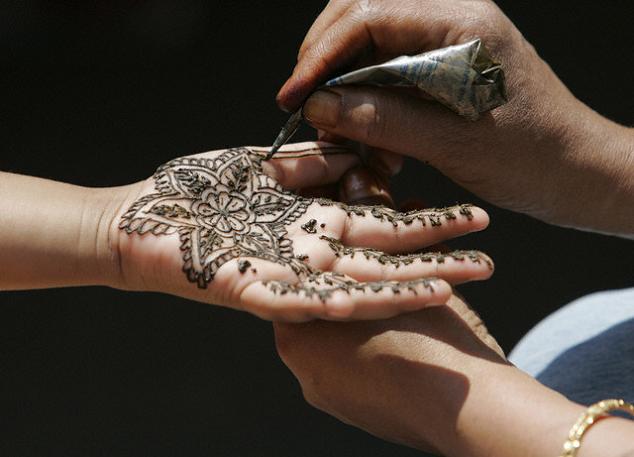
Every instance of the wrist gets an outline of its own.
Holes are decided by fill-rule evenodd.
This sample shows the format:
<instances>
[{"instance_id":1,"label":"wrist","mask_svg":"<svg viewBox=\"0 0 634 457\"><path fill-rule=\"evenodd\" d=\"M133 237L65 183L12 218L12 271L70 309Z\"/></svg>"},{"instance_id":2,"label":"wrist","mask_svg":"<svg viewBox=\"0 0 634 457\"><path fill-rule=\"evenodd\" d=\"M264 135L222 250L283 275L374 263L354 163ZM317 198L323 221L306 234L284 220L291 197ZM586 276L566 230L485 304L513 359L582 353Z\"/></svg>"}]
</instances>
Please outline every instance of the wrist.
<instances>
[{"instance_id":1,"label":"wrist","mask_svg":"<svg viewBox=\"0 0 634 457\"><path fill-rule=\"evenodd\" d=\"M108 188L90 189L84 201L82 229L82 240L85 240L80 256L82 260L80 264L88 271L92 271L93 284L107 286L126 290L126 281L123 274L120 249L118 223L121 214L139 192L140 183L130 185Z\"/></svg>"},{"instance_id":2,"label":"wrist","mask_svg":"<svg viewBox=\"0 0 634 457\"><path fill-rule=\"evenodd\" d=\"M634 129L619 125L601 116L575 99L577 106L570 107L568 127L564 128L563 149L556 157L551 178L550 197L556 201L556 214L549 221L559 225L599 232L631 237L634 232L634 223L628 212L622 209L634 206L634 137Z\"/></svg>"},{"instance_id":3,"label":"wrist","mask_svg":"<svg viewBox=\"0 0 634 457\"><path fill-rule=\"evenodd\" d=\"M452 437L445 440L449 445L449 449L443 449L447 456L476 457L500 457L510 455L517 457L535 457L549 455L555 456L559 454L568 431L584 408L571 402L558 393L547 388L513 366L479 361L473 361L469 392L456 422Z\"/></svg>"},{"instance_id":4,"label":"wrist","mask_svg":"<svg viewBox=\"0 0 634 457\"><path fill-rule=\"evenodd\" d=\"M586 407L570 401L560 394L548 388L513 366L474 360L471 369L471 380L469 392L457 420L453 436L444 437L444 441L451 444L443 450L445 455L465 457L505 457L509 455L516 457L560 456L572 425L586 411ZM578 457L623 457L629 452L634 452L634 422L615 417L597 422L584 436Z\"/></svg>"}]
</instances>

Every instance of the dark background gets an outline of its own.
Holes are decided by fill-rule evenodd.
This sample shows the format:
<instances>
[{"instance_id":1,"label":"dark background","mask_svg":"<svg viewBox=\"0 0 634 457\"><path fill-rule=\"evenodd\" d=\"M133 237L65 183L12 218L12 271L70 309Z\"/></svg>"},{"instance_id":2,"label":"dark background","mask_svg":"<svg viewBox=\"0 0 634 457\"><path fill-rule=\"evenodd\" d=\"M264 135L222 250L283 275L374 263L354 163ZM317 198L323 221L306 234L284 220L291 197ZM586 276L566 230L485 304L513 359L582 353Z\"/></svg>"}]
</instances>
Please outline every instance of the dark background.
<instances>
[{"instance_id":1,"label":"dark background","mask_svg":"<svg viewBox=\"0 0 634 457\"><path fill-rule=\"evenodd\" d=\"M270 324L240 313L159 294L122 292L101 287L0 293L0 456L296 456L412 456L421 454L370 437L304 405L298 385L276 356ZM325 1L179 1L157 0L115 1L5 1L0 2L0 169L92 186L124 184L149 176L157 165L179 155L241 144L270 144L286 116L277 110L273 96L292 68L299 42ZM459 247L476 246L490 253L498 266L493 280L461 288L507 351L539 319L566 302L589 292L632 285L634 250L628 241L553 227L484 204L493 219L489 230L456 242ZM632 125L634 111L629 64L633 44L631 2L535 1L504 1L501 5L574 93L597 111L621 123ZM398 196L421 195L436 206L465 200L483 204L433 171L413 163L395 184Z\"/></svg>"}]
</instances>

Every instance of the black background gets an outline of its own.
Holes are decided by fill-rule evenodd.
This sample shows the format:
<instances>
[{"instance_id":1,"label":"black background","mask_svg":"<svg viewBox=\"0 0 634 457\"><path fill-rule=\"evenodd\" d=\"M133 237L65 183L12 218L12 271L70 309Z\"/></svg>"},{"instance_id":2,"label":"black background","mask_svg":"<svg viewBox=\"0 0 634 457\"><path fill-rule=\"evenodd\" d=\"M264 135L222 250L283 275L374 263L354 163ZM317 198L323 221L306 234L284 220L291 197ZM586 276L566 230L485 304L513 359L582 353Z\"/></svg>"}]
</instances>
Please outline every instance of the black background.
<instances>
[{"instance_id":1,"label":"black background","mask_svg":"<svg viewBox=\"0 0 634 457\"><path fill-rule=\"evenodd\" d=\"M276 356L270 324L244 314L160 294L123 292L102 288L77 288L0 294L0 456L174 456L412 456L421 454L368 436L304 405L298 385ZM68 2L3 0L0 4L0 169L91 186L124 184L149 176L157 165L179 155L241 144L270 144L286 116L277 110L273 96L292 68L299 42L325 1L178 1L160 0ZM507 351L539 319L570 300L593 291L632 285L634 252L630 241L557 228L483 204L493 217L490 230L455 242L457 247L478 247L490 253L498 266L493 280L461 288ZM626 125L633 122L632 72L628 70L633 44L631 1L505 1L500 4L574 93L597 111ZM398 196L421 195L434 206L462 201L481 202L431 170L412 163L394 184ZM304 128L304 139L313 134Z\"/></svg>"}]
</instances>

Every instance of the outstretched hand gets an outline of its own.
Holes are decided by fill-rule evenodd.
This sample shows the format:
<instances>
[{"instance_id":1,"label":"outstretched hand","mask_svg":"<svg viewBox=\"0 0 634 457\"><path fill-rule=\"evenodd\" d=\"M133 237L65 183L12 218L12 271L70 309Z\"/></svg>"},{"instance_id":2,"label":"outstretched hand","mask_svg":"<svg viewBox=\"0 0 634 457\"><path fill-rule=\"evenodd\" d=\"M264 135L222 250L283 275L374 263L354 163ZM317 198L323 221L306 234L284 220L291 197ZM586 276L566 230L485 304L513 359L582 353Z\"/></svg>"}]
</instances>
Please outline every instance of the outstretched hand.
<instances>
[{"instance_id":1,"label":"outstretched hand","mask_svg":"<svg viewBox=\"0 0 634 457\"><path fill-rule=\"evenodd\" d=\"M491 261L483 253L468 251L411 253L446 239L486 228L488 217L483 210L467 205L400 213L381 206L350 206L329 200L303 197L284 189L314 186L334 182L359 159L340 146L313 143L286 146L272 161L263 161L268 149L245 147L216 151L175 159L161 166L152 177L139 186L138 193L123 205L112 232L120 260L124 287L167 292L201 301L242 309L267 319L297 321L319 318L336 320L385 318L402 312L445 303L451 294L450 284L488 278L492 271Z\"/></svg>"}]
</instances>

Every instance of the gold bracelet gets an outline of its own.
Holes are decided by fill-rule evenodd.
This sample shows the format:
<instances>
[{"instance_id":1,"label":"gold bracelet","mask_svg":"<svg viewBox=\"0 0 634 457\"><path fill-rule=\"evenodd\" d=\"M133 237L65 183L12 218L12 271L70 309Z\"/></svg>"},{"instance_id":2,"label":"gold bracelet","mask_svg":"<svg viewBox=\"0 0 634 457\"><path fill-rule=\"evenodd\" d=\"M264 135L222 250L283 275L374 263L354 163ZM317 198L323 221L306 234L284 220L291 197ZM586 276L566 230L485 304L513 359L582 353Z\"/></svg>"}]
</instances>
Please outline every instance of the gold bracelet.
<instances>
[{"instance_id":1,"label":"gold bracelet","mask_svg":"<svg viewBox=\"0 0 634 457\"><path fill-rule=\"evenodd\" d=\"M581 415L569 432L568 439L564 444L562 453L560 457L575 457L581 445L581 441L584 434L590 427L609 412L619 410L630 414L634 417L634 405L627 403L621 399L606 399L592 405Z\"/></svg>"}]
</instances>

